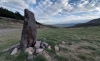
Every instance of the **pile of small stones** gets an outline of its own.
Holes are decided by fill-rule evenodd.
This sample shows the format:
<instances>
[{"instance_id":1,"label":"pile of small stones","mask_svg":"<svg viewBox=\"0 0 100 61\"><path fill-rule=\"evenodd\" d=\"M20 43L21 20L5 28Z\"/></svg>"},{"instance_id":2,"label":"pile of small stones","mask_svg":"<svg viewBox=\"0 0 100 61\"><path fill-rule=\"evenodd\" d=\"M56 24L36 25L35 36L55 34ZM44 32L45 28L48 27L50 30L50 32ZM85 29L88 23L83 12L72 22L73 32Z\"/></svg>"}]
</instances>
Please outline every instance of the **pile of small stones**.
<instances>
[{"instance_id":1,"label":"pile of small stones","mask_svg":"<svg viewBox=\"0 0 100 61\"><path fill-rule=\"evenodd\" d=\"M39 41L36 41L36 45L35 43L34 47L30 47L25 50L25 52L28 52L28 59L32 59L33 57L38 55L39 54L43 54L41 53L45 50L44 49L48 47L48 43Z\"/></svg>"},{"instance_id":2,"label":"pile of small stones","mask_svg":"<svg viewBox=\"0 0 100 61\"><path fill-rule=\"evenodd\" d=\"M27 49L24 51L28 53L28 58L26 59L31 59L35 57L39 54L43 54L43 51L45 51L45 48L48 48L48 50L51 50L51 46L48 45L48 43L40 41L36 41L36 45L35 43L34 47L25 48ZM13 55L17 53L18 51L18 49L16 48L12 51L11 55ZM56 45L54 48L56 52L60 50L58 46ZM63 40L62 42L63 46L65 43Z\"/></svg>"},{"instance_id":3,"label":"pile of small stones","mask_svg":"<svg viewBox=\"0 0 100 61\"><path fill-rule=\"evenodd\" d=\"M48 44L48 43L40 41L36 41L35 45L33 46L35 47L30 47L26 48L25 52L29 53L28 54L28 59L32 59L33 57L39 55L37 54L42 54L46 47L47 49L49 47L50 50L51 48ZM18 52L18 48L14 48L14 49L11 53L11 55L13 55L17 53Z\"/></svg>"}]
</instances>

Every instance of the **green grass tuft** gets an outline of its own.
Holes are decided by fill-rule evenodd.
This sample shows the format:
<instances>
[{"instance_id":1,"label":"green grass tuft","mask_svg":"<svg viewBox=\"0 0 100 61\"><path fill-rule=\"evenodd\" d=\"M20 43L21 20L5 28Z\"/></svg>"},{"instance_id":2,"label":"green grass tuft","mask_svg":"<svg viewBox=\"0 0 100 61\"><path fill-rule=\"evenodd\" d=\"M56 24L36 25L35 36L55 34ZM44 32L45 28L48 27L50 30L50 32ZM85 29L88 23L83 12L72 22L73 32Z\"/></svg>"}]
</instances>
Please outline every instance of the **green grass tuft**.
<instances>
[{"instance_id":1,"label":"green grass tuft","mask_svg":"<svg viewBox=\"0 0 100 61\"><path fill-rule=\"evenodd\" d=\"M55 57L57 60L58 61L70 61L65 57L57 55L55 55Z\"/></svg>"},{"instance_id":2,"label":"green grass tuft","mask_svg":"<svg viewBox=\"0 0 100 61\"><path fill-rule=\"evenodd\" d=\"M77 56L83 60L86 60L87 59L86 56L80 54L80 55Z\"/></svg>"},{"instance_id":3,"label":"green grass tuft","mask_svg":"<svg viewBox=\"0 0 100 61\"><path fill-rule=\"evenodd\" d=\"M38 55L35 59L34 61L47 61L47 59L42 55Z\"/></svg>"},{"instance_id":4,"label":"green grass tuft","mask_svg":"<svg viewBox=\"0 0 100 61\"><path fill-rule=\"evenodd\" d=\"M99 61L100 59L100 26L96 26L98 27L89 27L85 29L83 28L55 28L57 29L53 28L45 28L37 29L37 39L42 41L46 41L51 47L52 49L50 50L46 49L52 58L54 58L54 60L59 61L65 61L63 60L70 61L72 58L72 60L81 61L79 60L84 61ZM5 32L0 34L0 51L1 51L6 48L19 42L21 38L21 30L16 29L16 31L12 31L7 33ZM8 53L2 54L0 56L0 61L25 61L26 59L26 57L27 55L23 53L20 54L22 55L17 55L11 56L9 52ZM57 46L61 45L61 46L60 49L60 50L61 51L55 52L54 47L56 44ZM35 59L39 61L40 60L45 60L45 58L41 57L43 58L39 57L39 59ZM64 45L62 45L61 44L62 41L64 41L67 43ZM56 57L55 55L56 53L58 54ZM60 55L61 56L57 56L59 55ZM34 61L34 59L32 60Z\"/></svg>"}]
</instances>

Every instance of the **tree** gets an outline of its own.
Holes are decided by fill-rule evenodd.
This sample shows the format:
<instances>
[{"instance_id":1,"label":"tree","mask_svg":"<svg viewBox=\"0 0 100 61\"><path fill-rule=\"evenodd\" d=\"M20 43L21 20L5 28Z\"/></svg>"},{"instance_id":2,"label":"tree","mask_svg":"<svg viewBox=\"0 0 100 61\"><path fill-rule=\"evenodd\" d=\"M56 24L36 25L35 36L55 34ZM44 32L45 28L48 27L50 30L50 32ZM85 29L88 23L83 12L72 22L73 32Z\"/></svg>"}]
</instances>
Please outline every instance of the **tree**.
<instances>
[{"instance_id":1,"label":"tree","mask_svg":"<svg viewBox=\"0 0 100 61\"><path fill-rule=\"evenodd\" d=\"M3 17L14 18L12 19L24 20L24 18L20 13L16 11L15 13L11 11L9 11L9 10L2 7L0 7L0 16Z\"/></svg>"}]
</instances>

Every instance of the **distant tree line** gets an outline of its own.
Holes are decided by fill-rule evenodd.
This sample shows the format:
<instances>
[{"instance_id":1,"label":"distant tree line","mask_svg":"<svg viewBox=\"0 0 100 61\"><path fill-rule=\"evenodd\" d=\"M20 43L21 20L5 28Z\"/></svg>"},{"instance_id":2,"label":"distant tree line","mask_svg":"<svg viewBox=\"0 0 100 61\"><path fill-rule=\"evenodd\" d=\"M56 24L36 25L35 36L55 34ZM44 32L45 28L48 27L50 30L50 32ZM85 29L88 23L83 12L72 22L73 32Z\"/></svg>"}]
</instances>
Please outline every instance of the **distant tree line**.
<instances>
[{"instance_id":1,"label":"distant tree line","mask_svg":"<svg viewBox=\"0 0 100 61\"><path fill-rule=\"evenodd\" d=\"M24 20L24 18L20 13L16 11L15 13L11 11L9 11L9 10L2 7L0 7L0 17L4 17L11 18L19 20ZM42 25L42 24L36 21L36 24Z\"/></svg>"},{"instance_id":2,"label":"distant tree line","mask_svg":"<svg viewBox=\"0 0 100 61\"><path fill-rule=\"evenodd\" d=\"M15 19L20 20L24 20L24 18L20 13L16 11L15 13L11 11L9 11L9 10L2 7L0 7L0 16L2 17L6 17Z\"/></svg>"}]
</instances>

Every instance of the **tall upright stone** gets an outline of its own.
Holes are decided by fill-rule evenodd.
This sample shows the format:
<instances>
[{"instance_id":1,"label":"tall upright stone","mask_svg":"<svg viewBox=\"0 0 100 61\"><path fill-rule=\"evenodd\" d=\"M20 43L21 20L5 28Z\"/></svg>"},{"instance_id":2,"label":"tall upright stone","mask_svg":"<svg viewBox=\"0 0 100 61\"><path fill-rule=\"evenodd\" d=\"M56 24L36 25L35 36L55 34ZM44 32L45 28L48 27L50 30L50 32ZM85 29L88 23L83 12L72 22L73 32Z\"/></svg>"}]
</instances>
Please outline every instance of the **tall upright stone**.
<instances>
[{"instance_id":1,"label":"tall upright stone","mask_svg":"<svg viewBox=\"0 0 100 61\"><path fill-rule=\"evenodd\" d=\"M24 50L28 47L29 47L33 46L33 48L36 41L36 35L37 31L36 26L36 21L34 15L34 13L33 13L27 9L25 9L24 12L24 17L25 19L24 20L22 34L20 44L22 50Z\"/></svg>"}]
</instances>

